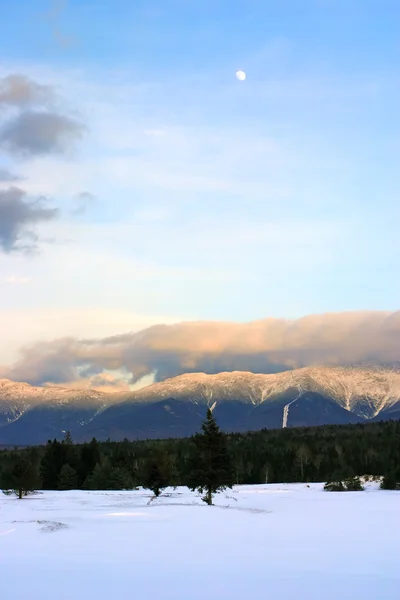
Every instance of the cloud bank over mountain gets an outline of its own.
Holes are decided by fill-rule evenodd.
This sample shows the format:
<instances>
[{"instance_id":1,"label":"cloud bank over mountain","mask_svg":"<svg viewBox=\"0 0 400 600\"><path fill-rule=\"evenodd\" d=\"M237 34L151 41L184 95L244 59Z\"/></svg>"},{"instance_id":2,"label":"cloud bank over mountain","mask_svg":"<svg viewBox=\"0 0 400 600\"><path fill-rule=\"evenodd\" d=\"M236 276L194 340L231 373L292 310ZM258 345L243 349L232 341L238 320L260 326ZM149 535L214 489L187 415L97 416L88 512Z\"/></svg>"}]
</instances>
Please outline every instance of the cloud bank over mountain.
<instances>
[{"instance_id":1,"label":"cloud bank over mountain","mask_svg":"<svg viewBox=\"0 0 400 600\"><path fill-rule=\"evenodd\" d=\"M188 372L214 373L237 370L261 373L273 373L313 365L352 365L357 364L400 365L400 312L350 312L307 316L296 320L268 319L246 323L212 322L188 322L172 325L157 325L138 332L97 339L64 338L36 344L22 350L20 359L13 365L1 370L2 376L17 381L24 381L38 385L45 383L66 384L76 387L80 382L85 386L96 386L99 374L118 374L101 380L103 385L117 386L119 379L133 383L153 372L157 381Z\"/></svg>"}]
</instances>

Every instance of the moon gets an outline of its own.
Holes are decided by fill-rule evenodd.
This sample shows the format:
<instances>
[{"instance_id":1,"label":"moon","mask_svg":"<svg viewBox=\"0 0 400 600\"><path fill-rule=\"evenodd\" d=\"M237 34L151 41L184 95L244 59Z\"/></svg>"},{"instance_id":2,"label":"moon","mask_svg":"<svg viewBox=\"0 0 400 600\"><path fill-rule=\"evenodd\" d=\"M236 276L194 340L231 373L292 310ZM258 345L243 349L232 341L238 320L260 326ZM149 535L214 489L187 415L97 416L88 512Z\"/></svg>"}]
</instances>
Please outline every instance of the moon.
<instances>
[{"instance_id":1,"label":"moon","mask_svg":"<svg viewBox=\"0 0 400 600\"><path fill-rule=\"evenodd\" d=\"M246 78L246 73L243 71L240 70L236 72L236 78L240 81L244 81Z\"/></svg>"}]
</instances>

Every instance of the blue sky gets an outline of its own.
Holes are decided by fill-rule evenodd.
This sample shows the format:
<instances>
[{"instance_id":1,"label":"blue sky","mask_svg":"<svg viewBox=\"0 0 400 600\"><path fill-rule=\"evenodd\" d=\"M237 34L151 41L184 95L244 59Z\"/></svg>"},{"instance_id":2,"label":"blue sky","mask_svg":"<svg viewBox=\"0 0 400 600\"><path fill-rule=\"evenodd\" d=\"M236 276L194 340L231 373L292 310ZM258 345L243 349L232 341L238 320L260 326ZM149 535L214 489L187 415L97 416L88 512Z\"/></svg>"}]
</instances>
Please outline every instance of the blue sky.
<instances>
[{"instance_id":1,"label":"blue sky","mask_svg":"<svg viewBox=\"0 0 400 600\"><path fill-rule=\"evenodd\" d=\"M105 335L137 329L153 323L195 319L247 321L269 317L295 318L306 314L354 310L396 310L399 298L400 70L400 4L394 0L294 0L134 1L116 0L55 2L22 0L1 6L0 77L18 74L42 85L55 86L54 110L82 122L86 131L75 145L64 152L22 156L0 147L0 166L21 175L20 187L30 200L42 195L61 212L58 219L35 224L40 250L33 256L16 251L0 253L0 323L9 348L0 355L4 360L25 342L65 335ZM93 198L80 215L73 214L77 199L83 192ZM1 128L16 114L0 106ZM235 80L236 69L246 70L246 82ZM0 181L0 191L10 185Z\"/></svg>"}]
</instances>

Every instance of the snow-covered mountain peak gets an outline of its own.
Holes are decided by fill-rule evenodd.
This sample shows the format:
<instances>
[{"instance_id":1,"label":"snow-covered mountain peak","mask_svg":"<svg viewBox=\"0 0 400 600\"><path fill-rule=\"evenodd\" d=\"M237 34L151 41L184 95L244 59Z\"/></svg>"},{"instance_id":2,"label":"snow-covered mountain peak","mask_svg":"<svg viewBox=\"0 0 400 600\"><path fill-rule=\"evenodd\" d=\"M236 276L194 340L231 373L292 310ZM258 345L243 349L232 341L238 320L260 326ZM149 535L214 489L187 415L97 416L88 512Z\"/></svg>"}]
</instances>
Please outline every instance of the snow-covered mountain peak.
<instances>
[{"instance_id":1,"label":"snow-covered mountain peak","mask_svg":"<svg viewBox=\"0 0 400 600\"><path fill-rule=\"evenodd\" d=\"M290 389L297 389L300 393L313 392L332 398L341 406L350 411L357 410L363 404L368 407L365 416L376 416L382 410L396 403L400 398L400 371L381 367L305 367L305 368L273 374L258 374L237 371L214 374L196 373L183 374L152 385L127 395L132 400L160 400L172 397L176 398L189 397L194 401L199 400L210 402L216 398L242 400L258 405Z\"/></svg>"},{"instance_id":2,"label":"snow-covered mountain peak","mask_svg":"<svg viewBox=\"0 0 400 600\"><path fill-rule=\"evenodd\" d=\"M364 422L371 419L381 418L385 419L400 418L400 370L377 367L308 367L300 369L272 374L258 374L237 371L214 374L196 373L183 374L132 392L108 394L88 389L72 389L53 386L39 387L0 379L0 442L23 443L46 443L49 432L62 438L64 430L69 429L74 437L82 439L132 436L139 438L190 435L196 430L204 415L205 406L213 407L222 426L229 431L244 431L262 428Z\"/></svg>"}]
</instances>

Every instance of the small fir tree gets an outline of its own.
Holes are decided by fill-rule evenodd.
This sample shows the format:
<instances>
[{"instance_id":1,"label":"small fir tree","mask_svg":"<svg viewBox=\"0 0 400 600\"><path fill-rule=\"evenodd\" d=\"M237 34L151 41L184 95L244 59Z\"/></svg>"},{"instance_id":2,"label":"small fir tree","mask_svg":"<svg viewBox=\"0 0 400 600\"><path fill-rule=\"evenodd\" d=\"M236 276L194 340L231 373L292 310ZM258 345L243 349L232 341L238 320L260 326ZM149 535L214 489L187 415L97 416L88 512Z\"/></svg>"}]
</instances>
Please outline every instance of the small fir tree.
<instances>
[{"instance_id":1,"label":"small fir tree","mask_svg":"<svg viewBox=\"0 0 400 600\"><path fill-rule=\"evenodd\" d=\"M206 418L202 425L202 433L196 434L193 438L195 448L190 471L188 487L192 490L197 490L201 493L205 492L205 496L201 499L209 505L213 504L213 494L233 486L235 477L227 447L225 434L219 428L212 413L211 409L208 409Z\"/></svg>"},{"instance_id":2,"label":"small fir tree","mask_svg":"<svg viewBox=\"0 0 400 600\"><path fill-rule=\"evenodd\" d=\"M360 479L358 476L347 478L344 482L344 486L345 484L346 491L361 491L365 490Z\"/></svg>"},{"instance_id":3,"label":"small fir tree","mask_svg":"<svg viewBox=\"0 0 400 600\"><path fill-rule=\"evenodd\" d=\"M324 487L325 491L345 492L346 491L363 491L364 488L360 479L357 475L353 477L349 477L343 480L339 479L334 479L331 481L326 483Z\"/></svg>"},{"instance_id":4,"label":"small fir tree","mask_svg":"<svg viewBox=\"0 0 400 600\"><path fill-rule=\"evenodd\" d=\"M143 468L142 485L144 488L149 489L158 497L162 491L165 488L172 484L173 474L172 464L170 458L166 453L162 452L152 456L144 462Z\"/></svg>"},{"instance_id":5,"label":"small fir tree","mask_svg":"<svg viewBox=\"0 0 400 600\"><path fill-rule=\"evenodd\" d=\"M331 481L327 482L324 486L324 490L326 491L335 492L342 492L346 491L344 484L341 480L334 480L336 481Z\"/></svg>"}]
</instances>

